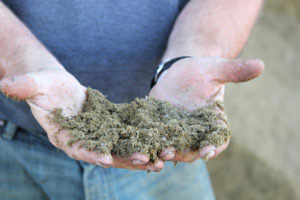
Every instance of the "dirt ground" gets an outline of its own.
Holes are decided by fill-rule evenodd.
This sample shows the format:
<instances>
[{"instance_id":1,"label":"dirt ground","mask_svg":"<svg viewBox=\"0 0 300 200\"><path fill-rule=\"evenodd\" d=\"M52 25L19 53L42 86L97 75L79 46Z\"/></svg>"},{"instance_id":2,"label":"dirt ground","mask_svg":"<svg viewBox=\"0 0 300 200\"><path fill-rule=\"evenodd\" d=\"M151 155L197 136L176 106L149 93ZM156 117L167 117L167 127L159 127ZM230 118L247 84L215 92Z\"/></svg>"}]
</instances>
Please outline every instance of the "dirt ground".
<instances>
[{"instance_id":1,"label":"dirt ground","mask_svg":"<svg viewBox=\"0 0 300 200\"><path fill-rule=\"evenodd\" d=\"M245 58L254 58L259 57L265 61L266 68L262 76L256 80L251 82L237 85L233 84L227 86L225 98L225 106L233 133L232 143L226 152L208 164L217 198L222 200L237 199L245 200L250 199L262 200L291 199L300 199L300 193L298 189L300 185L300 161L298 153L300 149L300 132L299 128L300 122L300 28L300 0L270 0L267 1L251 37L241 56Z\"/></svg>"}]
</instances>

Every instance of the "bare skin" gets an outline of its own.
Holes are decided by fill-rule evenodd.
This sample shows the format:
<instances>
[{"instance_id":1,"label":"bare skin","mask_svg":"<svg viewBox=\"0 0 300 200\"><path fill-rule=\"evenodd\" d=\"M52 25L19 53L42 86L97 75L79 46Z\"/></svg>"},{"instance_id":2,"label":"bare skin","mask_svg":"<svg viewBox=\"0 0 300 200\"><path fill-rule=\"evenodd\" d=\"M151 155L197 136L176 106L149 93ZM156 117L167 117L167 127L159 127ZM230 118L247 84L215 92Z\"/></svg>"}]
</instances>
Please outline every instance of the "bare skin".
<instances>
[{"instance_id":1,"label":"bare skin","mask_svg":"<svg viewBox=\"0 0 300 200\"><path fill-rule=\"evenodd\" d=\"M30 106L33 115L46 132L51 143L58 148L64 151L69 157L79 160L85 161L92 164L99 165L103 167L109 167L113 164L115 167L129 169L143 169L156 170L156 166L160 167L163 163L161 161L155 164L150 163L146 165L133 165L131 160L143 160L146 164L149 160L146 156L139 154L135 154L126 159L121 159L113 156L100 155L95 152L91 152L79 147L79 143L75 144L70 147L66 144L69 139L68 131L62 131L57 136L58 126L50 121L49 118L53 110L59 107L63 109L65 115L69 116L74 115L81 111L84 102L86 97L86 88L79 83L71 74L62 69L50 69L48 70L42 70L38 72L33 72L18 76L3 78L1 81L1 88L2 92L12 98L25 99Z\"/></svg>"},{"instance_id":2,"label":"bare skin","mask_svg":"<svg viewBox=\"0 0 300 200\"><path fill-rule=\"evenodd\" d=\"M157 84L151 91L149 95L159 99L167 100L179 107L191 110L217 99L223 100L224 82L238 82L248 80L257 76L261 73L263 66L260 61L253 60L241 66L241 62L225 61L236 57L247 40L256 17L262 0L248 1L233 0L229 1L221 0L212 1L208 0L191 0L178 19L171 35L166 53L163 60L167 60L178 56L187 55L195 56L194 58L178 62L163 75ZM71 147L67 147L68 131L62 132L56 139L55 135L58 126L49 121L48 117L55 108L60 107L66 115L76 115L81 109L86 97L86 88L80 84L30 32L0 1L0 79L0 89L7 96L27 101L35 118L45 130L51 143L68 154L72 158L105 167L160 171L164 165L163 160L190 162L199 158L209 158L215 156L225 149L228 143L218 148L210 146L204 148L198 152L189 152L179 155L170 148L161 154L162 159L155 164L148 162L149 158L145 155L136 153L128 158L119 158L113 155L109 156L100 155L95 152L89 152L75 144ZM226 21L231 31L223 30L216 31L216 28L223 26ZM230 24L237 19L239 23L237 28ZM223 17L220 23L220 13Z\"/></svg>"},{"instance_id":3,"label":"bare skin","mask_svg":"<svg viewBox=\"0 0 300 200\"><path fill-rule=\"evenodd\" d=\"M247 41L256 19L263 0L244 1L238 0L191 0L186 6L178 18L169 39L168 46L162 60L166 61L179 56L190 56L194 57L190 59L185 59L176 63L169 69L163 73L155 87L151 90L149 95L159 99L168 101L181 108L189 110L193 110L199 107L204 106L218 100L224 101L224 83L231 82L237 83L250 80L260 75L264 67L263 62L256 59L246 61L238 60L233 60L241 51ZM173 148L167 149L160 155L163 160L170 160L182 162L191 162L200 158L205 159L214 158L227 148L229 140L225 144L219 147L209 146L205 147L198 152L188 152L180 155L175 152Z\"/></svg>"},{"instance_id":4,"label":"bare skin","mask_svg":"<svg viewBox=\"0 0 300 200\"><path fill-rule=\"evenodd\" d=\"M20 100L25 100L29 105L34 116L47 133L50 142L55 146L63 151L72 158L104 167L112 167L130 169L150 170L157 171L163 168L164 163L161 160L154 164L149 162L149 158L142 154L136 153L125 159L114 156L110 156L100 155L95 152L91 152L79 147L78 143L69 148L66 144L68 140L68 131L63 132L55 139L55 135L58 129L57 125L50 122L48 117L55 108L62 107L65 115L75 115L81 110L86 97L86 88L79 83L71 74L67 72L64 68L55 58L30 32L4 5L0 2L0 63L0 89L6 95L12 98Z\"/></svg>"},{"instance_id":5,"label":"bare skin","mask_svg":"<svg viewBox=\"0 0 300 200\"><path fill-rule=\"evenodd\" d=\"M238 60L233 60L241 51L247 41L261 7L263 0L244 1L238 0L191 0L186 6L178 18L169 39L168 46L162 60L166 61L179 56L192 56L192 59L185 59L176 63L162 75L155 86L150 92L149 96L168 101L178 107L189 110L193 110L199 107L204 106L218 100L224 101L224 83L231 82L237 83L250 80L260 75L264 67L263 62L256 59L246 61ZM198 152L188 152L178 155L173 148L167 149L160 155L163 160L170 160L182 162L191 162L200 158L205 159L214 158L227 148L229 140L224 145L217 147L211 145L203 148Z\"/></svg>"},{"instance_id":6,"label":"bare skin","mask_svg":"<svg viewBox=\"0 0 300 200\"><path fill-rule=\"evenodd\" d=\"M172 66L166 73L161 76L158 83L154 86L149 95L158 99L170 102L175 106L187 110L192 111L200 107L208 105L216 101L224 101L224 83L232 82L236 83L250 80L260 75L264 67L262 61L253 59L245 61L239 60L227 60L217 57L204 57L202 58L192 58L179 61ZM161 155L162 160L167 160L183 162L191 162L201 158L204 159L210 159L215 157L227 148L229 141L221 146L217 147L210 145L196 152L187 152L183 154L177 154L173 148L164 150ZM220 121L220 123L226 126L225 122ZM222 109L217 111L223 113Z\"/></svg>"}]
</instances>

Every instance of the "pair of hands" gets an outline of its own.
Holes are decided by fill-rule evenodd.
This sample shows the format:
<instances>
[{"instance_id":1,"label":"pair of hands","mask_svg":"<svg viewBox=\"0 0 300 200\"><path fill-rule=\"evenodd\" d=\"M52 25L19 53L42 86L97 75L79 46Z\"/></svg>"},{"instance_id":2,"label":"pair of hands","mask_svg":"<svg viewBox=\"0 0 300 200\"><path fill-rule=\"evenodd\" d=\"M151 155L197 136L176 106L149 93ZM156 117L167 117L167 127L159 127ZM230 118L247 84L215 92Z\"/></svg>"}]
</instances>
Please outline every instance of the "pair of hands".
<instances>
[{"instance_id":1,"label":"pair of hands","mask_svg":"<svg viewBox=\"0 0 300 200\"><path fill-rule=\"evenodd\" d=\"M112 155L100 155L95 152L89 152L83 148L79 148L80 144L74 144L70 147L66 146L69 139L68 131L62 131L57 136L58 126L49 120L49 116L54 109L58 108L62 108L65 115L69 116L76 115L81 110L86 98L86 88L79 83L74 77L61 67L54 67L31 72L26 74L2 78L0 85L1 91L8 96L22 100L26 100L29 105L34 116L47 133L49 139L52 144L63 151L72 158L105 167L159 171L164 167L164 161L191 162L201 158L211 159L221 153L228 145L229 141L219 147L207 146L198 151L178 154L173 148L162 150L159 161L154 164L150 162L148 156L138 152L127 158L122 158ZM179 108L186 109L191 111L199 107L207 105L217 100L223 101L224 97L224 83L229 82L241 82L250 80L260 75L263 69L263 63L259 60L226 60L219 57L206 57L202 58L191 58L178 61L161 76L158 82L148 95L157 99L167 101Z\"/></svg>"}]
</instances>

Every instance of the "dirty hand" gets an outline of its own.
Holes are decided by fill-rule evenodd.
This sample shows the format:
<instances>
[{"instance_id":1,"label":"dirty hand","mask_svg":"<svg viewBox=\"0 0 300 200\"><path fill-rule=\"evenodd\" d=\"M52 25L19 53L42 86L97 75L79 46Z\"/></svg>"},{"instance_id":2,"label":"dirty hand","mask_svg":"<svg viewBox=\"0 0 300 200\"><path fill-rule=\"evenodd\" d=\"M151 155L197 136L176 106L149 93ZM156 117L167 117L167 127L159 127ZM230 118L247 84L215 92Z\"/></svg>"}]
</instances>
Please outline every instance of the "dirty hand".
<instances>
[{"instance_id":1,"label":"dirty hand","mask_svg":"<svg viewBox=\"0 0 300 200\"><path fill-rule=\"evenodd\" d=\"M147 156L137 153L128 158L120 158L109 155L99 155L98 153L88 151L83 148L80 148L80 143L73 144L70 148L67 144L68 140L69 140L68 131L63 130L57 135L58 127L56 124L52 123L49 117L56 108L62 108L64 115L69 116L76 115L81 110L86 98L86 88L79 83L74 77L61 67L57 67L53 68L44 69L20 75L6 77L5 75L0 82L1 91L6 95L12 98L20 100L26 100L30 107L33 114L36 119L46 132L51 143L58 148L63 150L66 154L72 158L104 167L111 167L130 169L150 170L159 171L163 166L163 162L160 161L155 164L147 162L149 161Z\"/></svg>"},{"instance_id":2,"label":"dirty hand","mask_svg":"<svg viewBox=\"0 0 300 200\"><path fill-rule=\"evenodd\" d=\"M157 99L167 101L179 108L192 111L198 108L212 103L216 101L224 101L224 83L233 82L235 83L247 81L259 76L264 68L263 62L257 59L245 60L228 60L218 57L204 57L202 58L187 58L174 63L171 68L163 72L155 86L150 91L149 96L153 97ZM167 160L183 162L191 162L200 158L205 159L209 159L215 157L227 148L229 141L226 142L226 143L218 147L211 145L204 147L198 151L195 152L177 153L174 148L166 149L161 152L160 156L162 160ZM219 113L224 111L218 110ZM224 126L226 125L223 121Z\"/></svg>"}]
</instances>

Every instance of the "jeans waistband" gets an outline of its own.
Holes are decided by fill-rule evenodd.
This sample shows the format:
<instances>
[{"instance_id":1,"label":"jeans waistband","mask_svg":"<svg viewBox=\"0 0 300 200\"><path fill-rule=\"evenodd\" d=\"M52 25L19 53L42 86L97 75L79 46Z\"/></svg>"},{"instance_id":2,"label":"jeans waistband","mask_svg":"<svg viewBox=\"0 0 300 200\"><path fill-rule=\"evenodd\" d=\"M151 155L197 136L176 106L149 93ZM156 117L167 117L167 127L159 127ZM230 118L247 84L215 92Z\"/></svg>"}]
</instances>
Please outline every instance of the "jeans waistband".
<instances>
[{"instance_id":1,"label":"jeans waistband","mask_svg":"<svg viewBox=\"0 0 300 200\"><path fill-rule=\"evenodd\" d=\"M44 139L48 140L48 138L46 132L40 132L30 131L21 127L10 121L0 119L0 139L1 137L9 140L13 140L16 135L20 132L25 133L29 133L41 138Z\"/></svg>"},{"instance_id":2,"label":"jeans waistband","mask_svg":"<svg viewBox=\"0 0 300 200\"><path fill-rule=\"evenodd\" d=\"M13 140L13 139L15 136L17 132L18 126L15 124L11 122L3 120L0 120L0 124L1 136L6 139Z\"/></svg>"}]
</instances>

